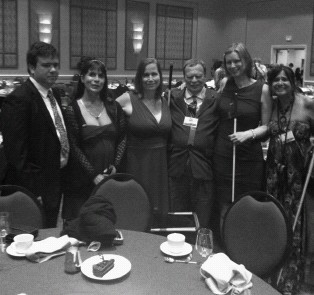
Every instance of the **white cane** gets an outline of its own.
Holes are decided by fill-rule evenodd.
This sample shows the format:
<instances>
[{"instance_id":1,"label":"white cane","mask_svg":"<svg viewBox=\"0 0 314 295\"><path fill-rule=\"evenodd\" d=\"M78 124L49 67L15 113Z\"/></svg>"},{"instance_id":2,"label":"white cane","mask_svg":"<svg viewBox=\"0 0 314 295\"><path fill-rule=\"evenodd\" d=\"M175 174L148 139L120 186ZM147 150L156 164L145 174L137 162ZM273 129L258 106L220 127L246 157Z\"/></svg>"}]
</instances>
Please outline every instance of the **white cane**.
<instances>
[{"instance_id":1,"label":"white cane","mask_svg":"<svg viewBox=\"0 0 314 295\"><path fill-rule=\"evenodd\" d=\"M294 221L292 229L294 233L294 231L296 227L297 221L299 217L301 211L305 196L307 188L312 172L314 164L314 153L312 149L312 156L310 164L308 170L306 178L303 189L299 204L298 208Z\"/></svg>"}]
</instances>

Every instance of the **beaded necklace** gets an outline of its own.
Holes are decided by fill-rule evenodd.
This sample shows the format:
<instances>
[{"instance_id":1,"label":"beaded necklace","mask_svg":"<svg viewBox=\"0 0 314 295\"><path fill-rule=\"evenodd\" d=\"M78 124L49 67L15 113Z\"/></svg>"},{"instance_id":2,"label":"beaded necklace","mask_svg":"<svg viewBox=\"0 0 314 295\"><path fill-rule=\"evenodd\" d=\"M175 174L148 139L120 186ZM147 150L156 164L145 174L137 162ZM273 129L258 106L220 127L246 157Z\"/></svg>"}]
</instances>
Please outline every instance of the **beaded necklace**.
<instances>
[{"instance_id":1,"label":"beaded necklace","mask_svg":"<svg viewBox=\"0 0 314 295\"><path fill-rule=\"evenodd\" d=\"M277 111L278 127L281 132L287 134L289 127L290 124L292 111L294 104L295 99L294 96L290 99L289 105L284 109L283 109L279 100L278 99L277 107ZM287 117L286 115L289 111L290 109L289 118L287 122Z\"/></svg>"},{"instance_id":2,"label":"beaded necklace","mask_svg":"<svg viewBox=\"0 0 314 295\"><path fill-rule=\"evenodd\" d=\"M283 133L284 135L284 141L281 137L280 141L281 157L281 158L277 163L277 167L279 174L280 181L279 182L279 191L282 193L279 195L283 195L283 184L286 183L287 179L287 171L286 154L286 150L287 136L291 120L291 117L295 99L294 96L290 99L290 102L288 106L284 109L281 108L281 105L279 100L278 99L277 108L277 122L280 134L280 137ZM289 118L287 122L287 120L286 114L290 111Z\"/></svg>"}]
</instances>

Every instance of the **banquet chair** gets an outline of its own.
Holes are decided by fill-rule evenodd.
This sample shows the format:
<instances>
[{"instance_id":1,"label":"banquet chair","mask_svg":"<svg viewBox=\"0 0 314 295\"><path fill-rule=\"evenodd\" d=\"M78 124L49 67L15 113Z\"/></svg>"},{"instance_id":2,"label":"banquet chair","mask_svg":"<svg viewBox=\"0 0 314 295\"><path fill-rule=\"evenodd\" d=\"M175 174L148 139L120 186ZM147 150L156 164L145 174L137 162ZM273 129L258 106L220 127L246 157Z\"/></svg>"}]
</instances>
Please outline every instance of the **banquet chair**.
<instances>
[{"instance_id":1,"label":"banquet chair","mask_svg":"<svg viewBox=\"0 0 314 295\"><path fill-rule=\"evenodd\" d=\"M253 191L245 194L237 201L230 206L225 216L222 229L222 239L226 253L233 261L239 264L243 264L248 270L261 277L265 277L274 274L282 265L289 254L292 241L292 226L288 219L282 206L274 197L264 192L258 191Z\"/></svg>"},{"instance_id":2,"label":"banquet chair","mask_svg":"<svg viewBox=\"0 0 314 295\"><path fill-rule=\"evenodd\" d=\"M0 185L0 211L5 211L10 213L10 225L12 229L22 229L22 227L28 226L31 228L43 228L43 213L41 205L34 194L27 190L26 188L15 185Z\"/></svg>"},{"instance_id":3,"label":"banquet chair","mask_svg":"<svg viewBox=\"0 0 314 295\"><path fill-rule=\"evenodd\" d=\"M6 176L7 168L7 163L6 158L4 152L3 144L0 144L0 183L1 185L4 181ZM0 132L1 130L1 125L0 127Z\"/></svg>"},{"instance_id":4,"label":"banquet chair","mask_svg":"<svg viewBox=\"0 0 314 295\"><path fill-rule=\"evenodd\" d=\"M313 185L313 181L312 179L311 187L309 192L306 196L305 200L305 204L306 226L306 234L305 257L305 264L304 279L305 283L309 284L314 285L313 275L314 257L314 204Z\"/></svg>"},{"instance_id":5,"label":"banquet chair","mask_svg":"<svg viewBox=\"0 0 314 295\"><path fill-rule=\"evenodd\" d=\"M138 231L147 231L150 225L151 213L151 206L147 194L141 184L131 175L123 173L117 173L107 177L98 184L93 190L92 195L101 195L111 202L115 211L117 217L116 228L119 229L124 229Z\"/></svg>"}]
</instances>

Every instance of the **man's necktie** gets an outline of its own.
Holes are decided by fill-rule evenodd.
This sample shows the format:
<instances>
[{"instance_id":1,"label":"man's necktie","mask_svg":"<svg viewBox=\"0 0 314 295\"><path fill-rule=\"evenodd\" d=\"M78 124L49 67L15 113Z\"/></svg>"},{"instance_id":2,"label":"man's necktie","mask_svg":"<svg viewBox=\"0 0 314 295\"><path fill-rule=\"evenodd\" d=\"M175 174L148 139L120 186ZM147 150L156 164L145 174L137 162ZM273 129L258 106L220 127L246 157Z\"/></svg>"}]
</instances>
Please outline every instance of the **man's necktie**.
<instances>
[{"instance_id":1,"label":"man's necktie","mask_svg":"<svg viewBox=\"0 0 314 295\"><path fill-rule=\"evenodd\" d=\"M197 96L192 96L191 98L194 100L190 103L189 103L187 107L188 107L188 111L191 117L195 117L196 116L197 104Z\"/></svg>"},{"instance_id":2,"label":"man's necktie","mask_svg":"<svg viewBox=\"0 0 314 295\"><path fill-rule=\"evenodd\" d=\"M53 112L55 120L55 125L56 129L59 133L60 137L61 150L62 154L66 156L69 152L69 144L66 130L65 129L60 116L58 112L57 107L56 100L50 88L48 91L47 97L49 98Z\"/></svg>"}]
</instances>

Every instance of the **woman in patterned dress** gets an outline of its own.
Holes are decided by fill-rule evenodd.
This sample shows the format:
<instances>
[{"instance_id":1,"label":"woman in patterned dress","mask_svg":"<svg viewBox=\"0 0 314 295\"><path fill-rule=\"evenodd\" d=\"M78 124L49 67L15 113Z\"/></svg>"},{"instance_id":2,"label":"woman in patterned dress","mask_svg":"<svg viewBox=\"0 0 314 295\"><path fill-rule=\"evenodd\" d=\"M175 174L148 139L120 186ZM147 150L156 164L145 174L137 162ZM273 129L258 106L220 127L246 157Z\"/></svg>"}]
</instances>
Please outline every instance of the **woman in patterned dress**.
<instances>
[{"instance_id":1,"label":"woman in patterned dress","mask_svg":"<svg viewBox=\"0 0 314 295\"><path fill-rule=\"evenodd\" d=\"M301 94L297 90L293 71L288 67L280 65L275 65L268 73L268 80L274 101L271 120L268 126L268 130L270 137L266 166L266 183L267 193L271 194L281 202L292 224L294 220L299 204L308 167L309 158L311 147L310 137L314 130L314 100ZM292 250L289 258L283 268L281 278L277 287L280 292L285 295L297 294L303 278L304 260L303 262L304 236L305 232L302 232L303 214L300 213L293 236L293 241Z\"/></svg>"}]
</instances>

